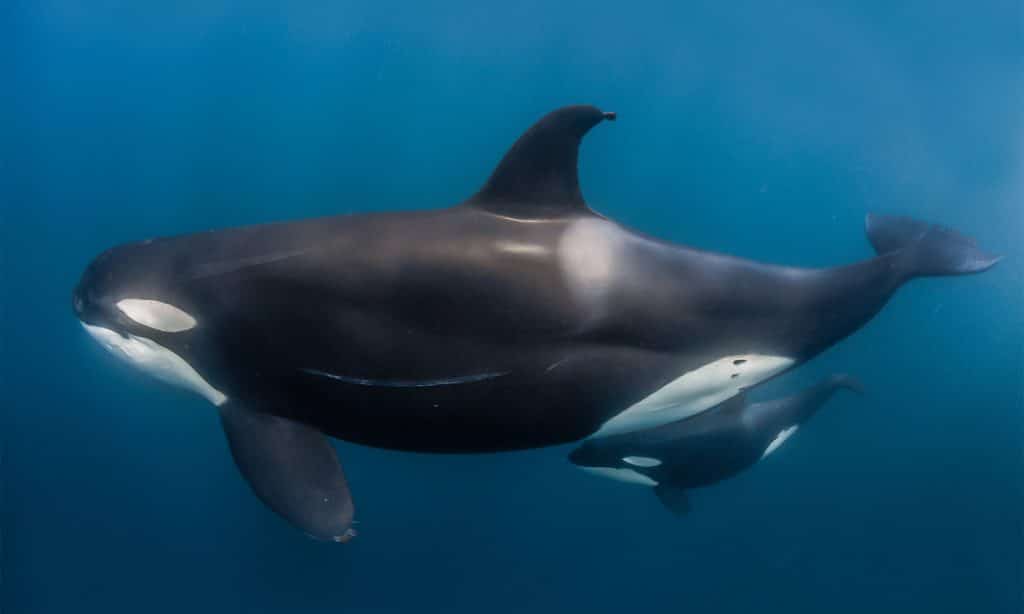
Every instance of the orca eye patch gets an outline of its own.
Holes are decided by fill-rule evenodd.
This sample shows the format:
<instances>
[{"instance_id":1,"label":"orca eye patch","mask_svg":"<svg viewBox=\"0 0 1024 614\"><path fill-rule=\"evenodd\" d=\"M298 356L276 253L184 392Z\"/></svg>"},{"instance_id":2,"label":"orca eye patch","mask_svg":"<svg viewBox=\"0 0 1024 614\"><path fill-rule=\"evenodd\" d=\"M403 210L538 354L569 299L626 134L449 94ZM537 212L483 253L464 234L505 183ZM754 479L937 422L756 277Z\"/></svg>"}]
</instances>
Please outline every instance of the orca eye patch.
<instances>
[{"instance_id":1,"label":"orca eye patch","mask_svg":"<svg viewBox=\"0 0 1024 614\"><path fill-rule=\"evenodd\" d=\"M196 321L191 315L177 307L157 300L129 298L118 301L116 305L121 312L137 323L149 328L165 332L182 332L196 327Z\"/></svg>"}]
</instances>

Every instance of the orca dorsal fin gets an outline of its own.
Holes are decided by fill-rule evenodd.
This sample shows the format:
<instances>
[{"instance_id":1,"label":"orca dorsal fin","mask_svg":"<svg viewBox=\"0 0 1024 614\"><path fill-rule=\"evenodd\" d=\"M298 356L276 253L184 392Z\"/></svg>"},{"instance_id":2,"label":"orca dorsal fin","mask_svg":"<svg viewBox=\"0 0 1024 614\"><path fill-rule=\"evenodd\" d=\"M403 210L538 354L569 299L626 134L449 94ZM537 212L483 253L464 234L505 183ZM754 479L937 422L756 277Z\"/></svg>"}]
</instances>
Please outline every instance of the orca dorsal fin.
<instances>
[{"instance_id":1,"label":"orca dorsal fin","mask_svg":"<svg viewBox=\"0 0 1024 614\"><path fill-rule=\"evenodd\" d=\"M466 204L511 217L543 217L563 215L574 212L588 211L579 187L577 170L578 150L583 137L592 127L605 120L614 120L616 116L586 104L560 108L547 114L522 134L506 153L483 187L468 200Z\"/></svg>"}]
</instances>

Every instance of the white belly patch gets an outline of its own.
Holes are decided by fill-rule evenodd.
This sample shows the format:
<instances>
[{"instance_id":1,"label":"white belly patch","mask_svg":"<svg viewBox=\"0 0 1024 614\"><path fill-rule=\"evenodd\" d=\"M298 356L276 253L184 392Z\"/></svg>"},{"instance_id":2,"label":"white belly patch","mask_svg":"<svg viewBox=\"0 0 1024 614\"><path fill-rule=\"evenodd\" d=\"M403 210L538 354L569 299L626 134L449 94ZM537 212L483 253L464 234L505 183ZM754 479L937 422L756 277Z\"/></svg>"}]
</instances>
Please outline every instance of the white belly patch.
<instances>
[{"instance_id":1,"label":"white belly patch","mask_svg":"<svg viewBox=\"0 0 1024 614\"><path fill-rule=\"evenodd\" d=\"M767 447L762 455L762 459L766 457L781 446L798 428L798 425L793 425L779 432L775 438Z\"/></svg>"},{"instance_id":2,"label":"white belly patch","mask_svg":"<svg viewBox=\"0 0 1024 614\"><path fill-rule=\"evenodd\" d=\"M98 343L119 358L157 379L199 394L218 407L227 401L227 397L220 391L214 388L187 362L177 354L147 338L131 335L124 337L107 328L89 325L83 322L83 327Z\"/></svg>"},{"instance_id":3,"label":"white belly patch","mask_svg":"<svg viewBox=\"0 0 1024 614\"><path fill-rule=\"evenodd\" d=\"M626 468L594 467L579 466L579 468L589 473L621 482L636 484L653 487L658 485L658 482L634 470Z\"/></svg>"},{"instance_id":4,"label":"white belly patch","mask_svg":"<svg viewBox=\"0 0 1024 614\"><path fill-rule=\"evenodd\" d=\"M793 359L787 357L755 354L745 354L724 357L692 371L687 372L607 421L592 437L601 437L652 428L692 416L707 410L736 395L743 389L751 387L781 372L793 364Z\"/></svg>"}]
</instances>

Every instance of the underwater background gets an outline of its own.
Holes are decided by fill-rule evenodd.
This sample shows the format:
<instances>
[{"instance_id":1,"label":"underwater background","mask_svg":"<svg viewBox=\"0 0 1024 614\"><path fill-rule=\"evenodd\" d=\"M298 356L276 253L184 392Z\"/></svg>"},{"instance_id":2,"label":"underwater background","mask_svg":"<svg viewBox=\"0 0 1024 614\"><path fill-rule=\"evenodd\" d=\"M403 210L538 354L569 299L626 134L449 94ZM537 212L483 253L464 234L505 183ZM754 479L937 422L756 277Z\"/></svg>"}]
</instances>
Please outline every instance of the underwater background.
<instances>
[{"instance_id":1,"label":"underwater background","mask_svg":"<svg viewBox=\"0 0 1024 614\"><path fill-rule=\"evenodd\" d=\"M317 2L8 0L0 10L5 48L0 151L2 365L2 612L70 612L901 612L1024 612L1024 278L1024 49L1020 1L780 2ZM620 116L590 133L581 152L581 186L593 208L633 228L672 241L772 262L814 267L849 262L872 255L862 230L865 212L896 213L953 226L1007 259L986 275L913 281L863 330L805 366L758 389L755 399L787 394L829 372L846 371L863 381L867 396L840 395L772 457L737 478L692 494L692 514L675 519L647 490L585 475L565 461L571 445L519 453L456 456L397 453L338 443L355 497L361 536L345 546L311 541L258 503L234 468L215 412L205 401L150 381L118 363L83 333L70 308L70 290L93 255L123 241L230 226L356 211L446 206L472 194L517 135L546 111L571 103L593 103Z\"/></svg>"}]
</instances>

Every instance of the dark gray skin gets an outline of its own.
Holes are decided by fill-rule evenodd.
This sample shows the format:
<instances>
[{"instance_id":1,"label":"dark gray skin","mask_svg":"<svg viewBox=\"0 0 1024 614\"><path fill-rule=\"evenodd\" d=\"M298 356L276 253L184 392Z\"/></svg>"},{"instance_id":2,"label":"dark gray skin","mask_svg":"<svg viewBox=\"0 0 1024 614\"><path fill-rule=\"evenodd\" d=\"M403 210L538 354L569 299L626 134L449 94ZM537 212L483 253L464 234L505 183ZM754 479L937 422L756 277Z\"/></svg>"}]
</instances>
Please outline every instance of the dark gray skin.
<instances>
[{"instance_id":1,"label":"dark gray skin","mask_svg":"<svg viewBox=\"0 0 1024 614\"><path fill-rule=\"evenodd\" d=\"M573 441L590 435L613 416L684 373L736 352L787 356L797 365L855 331L876 313L902 283L915 276L978 273L996 262L957 234L903 218L869 218L869 235L880 255L849 266L815 270L773 266L673 245L634 233L588 209L581 194L576 173L578 145L589 128L613 116L588 105L562 108L542 118L513 145L482 189L463 203L443 209L341 216L221 230L127 244L102 253L85 271L73 297L74 312L84 323L152 341L179 356L229 399L221 411L236 460L262 500L309 533L334 539L346 532L352 511L342 472L295 453L292 435L278 435L279 428L301 429L306 442L329 436L384 448L440 452L478 452L530 448ZM162 301L193 315L197 324L187 331L161 332L127 317L116 304L127 297ZM307 503L312 492L332 491L330 517L343 520L327 524ZM267 459L240 443L250 439L268 442ZM243 420L247 412L279 418L275 421Z\"/></svg>"},{"instance_id":2,"label":"dark gray skin","mask_svg":"<svg viewBox=\"0 0 1024 614\"><path fill-rule=\"evenodd\" d=\"M834 375L792 396L749 404L741 394L714 408L696 416L652 429L588 440L571 452L568 459L580 468L606 468L632 471L658 483L654 491L668 508L678 514L686 513L689 506L684 492L690 489L709 486L734 476L752 467L768 453L773 442L788 429L805 425L838 390L847 389L862 393L860 383L846 375Z\"/></svg>"}]
</instances>

